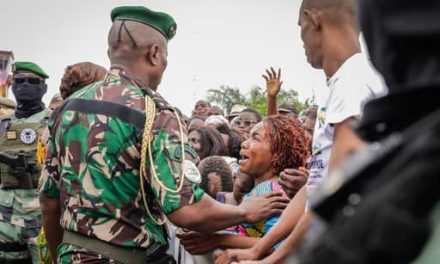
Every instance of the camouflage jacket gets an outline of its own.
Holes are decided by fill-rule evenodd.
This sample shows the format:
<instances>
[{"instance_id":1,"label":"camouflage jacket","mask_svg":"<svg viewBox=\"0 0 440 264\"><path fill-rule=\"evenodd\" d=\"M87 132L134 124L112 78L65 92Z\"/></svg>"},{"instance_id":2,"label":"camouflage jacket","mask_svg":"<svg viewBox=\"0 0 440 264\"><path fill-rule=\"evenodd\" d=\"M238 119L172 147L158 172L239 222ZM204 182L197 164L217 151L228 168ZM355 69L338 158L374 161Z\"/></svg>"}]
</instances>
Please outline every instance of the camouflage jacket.
<instances>
[{"instance_id":1,"label":"camouflage jacket","mask_svg":"<svg viewBox=\"0 0 440 264\"><path fill-rule=\"evenodd\" d=\"M183 127L184 135L180 134L178 120L164 99L157 93L151 90L141 89L143 83L129 77L125 72L119 69L111 69L105 80L89 85L73 94L59 110L52 115L48 125L50 133L47 149L45 163L40 181L40 192L50 197L60 197L62 210L61 223L63 228L118 245L129 247L147 247L151 242L166 243L166 235L162 226L155 224L146 211L141 196L139 177L141 138L143 127L136 126L123 120L130 117L130 113L120 113L116 116L90 110L101 101L128 107L142 114L142 120L138 120L143 125L145 121L145 103L144 96L152 96L156 103L156 113L152 129L153 138L151 142L154 165L159 179L169 188L176 190L180 182L181 172L181 139L185 144L186 159L196 162L198 158L194 151L188 146L186 127ZM165 214L201 199L203 192L197 185L184 178L183 188L177 193L170 192L160 187L149 173L150 165L147 158L147 174L149 181L145 184L150 211L156 219L160 209ZM88 100L83 110L70 110L67 103L77 100Z\"/></svg>"},{"instance_id":2,"label":"camouflage jacket","mask_svg":"<svg viewBox=\"0 0 440 264\"><path fill-rule=\"evenodd\" d=\"M30 227L41 226L40 215L41 215L41 211L38 199L38 191L35 189L6 189L0 188L0 220L3 222L7 222L20 227L26 228ZM46 109L27 118L22 118L18 119L14 116L8 117L7 120L0 120L0 150L11 154L11 150L14 154L20 150L21 150L17 144L12 145L2 144L9 140L7 134L6 136L7 128L15 124L23 124L26 128L26 124L38 124L39 128L35 131L34 138L29 139L33 142L36 141L39 133L46 124L47 118L50 113L50 109ZM14 130L15 134L13 140L18 142L22 141L21 146L29 151L35 144L24 143L23 140L26 141L23 137ZM0 174L4 173L8 173L9 166L0 163ZM34 155L26 161L30 163L37 164ZM2 128L2 124L6 124L6 126Z\"/></svg>"}]
</instances>

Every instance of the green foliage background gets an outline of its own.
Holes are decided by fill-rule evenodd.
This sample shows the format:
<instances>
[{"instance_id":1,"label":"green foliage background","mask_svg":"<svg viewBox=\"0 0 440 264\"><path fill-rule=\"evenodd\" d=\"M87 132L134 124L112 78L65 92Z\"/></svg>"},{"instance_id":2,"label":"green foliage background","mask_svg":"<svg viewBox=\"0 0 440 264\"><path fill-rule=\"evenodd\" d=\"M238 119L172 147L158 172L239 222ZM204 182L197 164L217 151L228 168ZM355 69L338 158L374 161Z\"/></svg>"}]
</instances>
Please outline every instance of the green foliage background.
<instances>
[{"instance_id":1,"label":"green foliage background","mask_svg":"<svg viewBox=\"0 0 440 264\"><path fill-rule=\"evenodd\" d=\"M240 92L239 88L223 85L217 89L212 89L208 90L208 95L206 99L211 102L219 104L224 109L226 113L230 112L233 105L240 104L258 111L263 115L266 115L267 111L267 91L259 86L253 86L248 94L244 94ZM277 97L277 106L286 103L293 104L300 113L314 103L314 98L308 99L304 102L301 102L298 98L298 92L291 89L284 90L282 87Z\"/></svg>"}]
</instances>

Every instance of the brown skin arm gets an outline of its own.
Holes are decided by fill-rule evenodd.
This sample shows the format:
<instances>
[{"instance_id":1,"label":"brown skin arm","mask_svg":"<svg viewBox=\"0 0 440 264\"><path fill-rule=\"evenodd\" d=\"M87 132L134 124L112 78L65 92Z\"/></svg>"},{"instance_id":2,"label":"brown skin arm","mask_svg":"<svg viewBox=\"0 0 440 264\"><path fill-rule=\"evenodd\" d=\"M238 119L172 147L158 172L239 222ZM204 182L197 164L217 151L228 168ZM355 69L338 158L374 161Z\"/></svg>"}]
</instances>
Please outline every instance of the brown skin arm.
<instances>
[{"instance_id":1,"label":"brown skin arm","mask_svg":"<svg viewBox=\"0 0 440 264\"><path fill-rule=\"evenodd\" d=\"M303 215L306 199L306 189L304 186L291 201L286 209L281 216L279 221L275 225L264 237L260 239L251 247L247 249L240 249L226 250L224 253L220 254L216 260L216 264L230 263L231 261L250 260L258 259L270 253L272 250L273 245L280 241L290 234L296 227ZM287 242L283 242L283 245Z\"/></svg>"},{"instance_id":2,"label":"brown skin arm","mask_svg":"<svg viewBox=\"0 0 440 264\"><path fill-rule=\"evenodd\" d=\"M278 74L271 66L270 70L266 69L266 75L263 74L262 76L266 81L266 89L268 93L267 104L267 116L274 115L278 114L277 107L277 96L280 90L281 86L283 82L279 79L281 79L281 69L278 69Z\"/></svg>"},{"instance_id":3,"label":"brown skin arm","mask_svg":"<svg viewBox=\"0 0 440 264\"><path fill-rule=\"evenodd\" d=\"M187 232L182 234L177 234L177 236L181 241L183 245L188 252L193 255L199 255L208 253L212 251L217 248L247 248L251 247L259 239L250 237L243 237L235 235L229 234L213 234L207 235L195 232Z\"/></svg>"},{"instance_id":4,"label":"brown skin arm","mask_svg":"<svg viewBox=\"0 0 440 264\"><path fill-rule=\"evenodd\" d=\"M51 255L55 259L57 255L57 247L61 244L63 236L63 230L60 224L61 210L61 206L59 198L53 198L49 197L44 194L40 194L39 198L40 200L40 204L42 211L42 215L43 225L48 246Z\"/></svg>"},{"instance_id":5,"label":"brown skin arm","mask_svg":"<svg viewBox=\"0 0 440 264\"><path fill-rule=\"evenodd\" d=\"M167 215L168 219L176 225L176 226L204 233L210 233L236 225L243 222L256 223L277 214L281 214L286 207L290 200L278 192L274 192L261 197L254 196L247 199L238 206L223 204L217 202L207 195L204 195L201 200L193 204L179 208Z\"/></svg>"},{"instance_id":6,"label":"brown skin arm","mask_svg":"<svg viewBox=\"0 0 440 264\"><path fill-rule=\"evenodd\" d=\"M330 172L337 167L350 155L365 146L365 143L357 136L353 130L353 127L359 122L355 118L351 117L340 123L334 124L335 130L334 135L331 155L329 163L329 172Z\"/></svg>"},{"instance_id":7,"label":"brown skin arm","mask_svg":"<svg viewBox=\"0 0 440 264\"><path fill-rule=\"evenodd\" d=\"M308 212L304 213L300 220L299 220L298 224L295 228L277 250L267 257L261 260L257 261L240 261L239 264L275 264L273 263L280 264L285 263L286 258L294 253L298 248L303 237L308 228L313 215L309 210Z\"/></svg>"}]
</instances>

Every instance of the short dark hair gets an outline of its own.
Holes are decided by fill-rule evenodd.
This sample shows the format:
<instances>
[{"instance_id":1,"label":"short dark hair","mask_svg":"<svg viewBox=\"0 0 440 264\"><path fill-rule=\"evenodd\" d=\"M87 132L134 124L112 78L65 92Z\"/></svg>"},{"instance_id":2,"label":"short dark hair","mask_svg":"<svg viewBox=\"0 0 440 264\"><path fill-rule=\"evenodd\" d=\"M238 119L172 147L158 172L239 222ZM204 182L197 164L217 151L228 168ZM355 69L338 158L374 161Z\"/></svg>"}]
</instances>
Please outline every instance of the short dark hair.
<instances>
[{"instance_id":1,"label":"short dark hair","mask_svg":"<svg viewBox=\"0 0 440 264\"><path fill-rule=\"evenodd\" d=\"M240 113L240 114L243 113L247 112L250 113L254 114L255 118L256 116L257 123L261 122L262 118L261 114L257 111L251 108L247 108L243 110Z\"/></svg>"},{"instance_id":2,"label":"short dark hair","mask_svg":"<svg viewBox=\"0 0 440 264\"><path fill-rule=\"evenodd\" d=\"M232 192L233 188L232 173L231 169L227 163L222 157L216 156L212 156L204 159L199 163L198 168L201 174L202 180L200 186L205 192L215 199L218 192ZM217 190L213 192L214 188L213 188L211 180L208 176L211 172L215 172L219 176L220 180L221 186L218 186Z\"/></svg>"}]
</instances>

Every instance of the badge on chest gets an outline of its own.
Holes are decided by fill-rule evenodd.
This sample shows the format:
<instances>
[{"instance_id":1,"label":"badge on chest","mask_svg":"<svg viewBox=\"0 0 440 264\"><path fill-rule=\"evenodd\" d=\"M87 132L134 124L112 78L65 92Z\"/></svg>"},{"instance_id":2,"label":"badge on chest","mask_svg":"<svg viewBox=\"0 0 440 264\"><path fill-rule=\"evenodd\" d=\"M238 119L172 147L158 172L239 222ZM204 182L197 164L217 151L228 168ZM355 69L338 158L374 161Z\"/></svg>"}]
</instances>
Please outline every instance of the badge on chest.
<instances>
[{"instance_id":1,"label":"badge on chest","mask_svg":"<svg viewBox=\"0 0 440 264\"><path fill-rule=\"evenodd\" d=\"M29 145L34 143L37 137L37 132L30 128L26 128L22 130L20 134L20 139L22 143Z\"/></svg>"}]
</instances>

